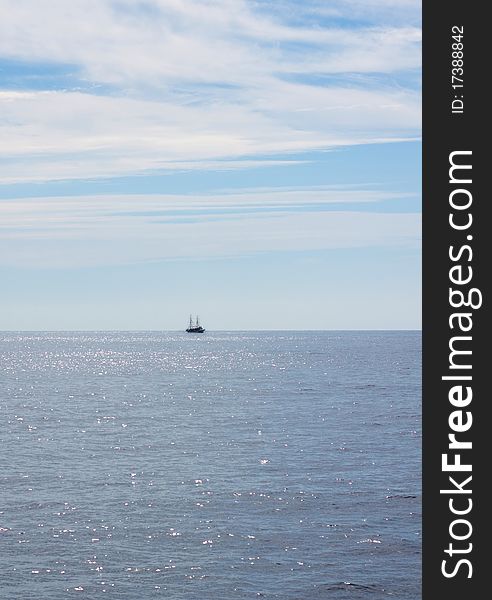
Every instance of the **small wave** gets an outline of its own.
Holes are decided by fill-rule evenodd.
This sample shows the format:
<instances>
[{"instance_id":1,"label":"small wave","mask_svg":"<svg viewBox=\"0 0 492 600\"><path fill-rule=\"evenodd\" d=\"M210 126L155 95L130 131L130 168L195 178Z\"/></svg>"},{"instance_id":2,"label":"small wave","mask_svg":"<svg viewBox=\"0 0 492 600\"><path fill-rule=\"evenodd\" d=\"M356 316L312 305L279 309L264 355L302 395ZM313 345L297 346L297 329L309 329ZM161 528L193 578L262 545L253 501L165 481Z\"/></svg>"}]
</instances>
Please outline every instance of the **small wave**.
<instances>
[{"instance_id":1,"label":"small wave","mask_svg":"<svg viewBox=\"0 0 492 600\"><path fill-rule=\"evenodd\" d=\"M373 593L378 593L385 592L384 588L382 588L375 584L365 584L344 581L328 584L324 584L316 586L318 589L322 589L324 591L338 591L342 590L347 591L357 591L357 590L370 592Z\"/></svg>"},{"instance_id":2,"label":"small wave","mask_svg":"<svg viewBox=\"0 0 492 600\"><path fill-rule=\"evenodd\" d=\"M387 389L387 387L385 386L380 385L376 384L359 384L361 385L356 385L352 386L352 389L362 390L367 389L372 389L376 388L383 389Z\"/></svg>"},{"instance_id":3,"label":"small wave","mask_svg":"<svg viewBox=\"0 0 492 600\"><path fill-rule=\"evenodd\" d=\"M415 495L409 495L399 494L395 494L393 495L388 495L387 494L386 499L415 499L418 497Z\"/></svg>"}]
</instances>

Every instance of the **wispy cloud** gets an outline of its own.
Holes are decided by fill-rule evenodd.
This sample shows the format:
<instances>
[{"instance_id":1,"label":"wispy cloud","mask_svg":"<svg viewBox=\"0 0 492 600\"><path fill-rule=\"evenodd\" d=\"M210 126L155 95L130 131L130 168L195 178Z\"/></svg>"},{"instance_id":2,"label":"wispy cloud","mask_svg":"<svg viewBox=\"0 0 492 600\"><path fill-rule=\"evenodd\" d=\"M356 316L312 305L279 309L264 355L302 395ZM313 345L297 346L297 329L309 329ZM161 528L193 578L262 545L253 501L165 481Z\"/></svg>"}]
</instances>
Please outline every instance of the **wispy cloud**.
<instances>
[{"instance_id":1,"label":"wispy cloud","mask_svg":"<svg viewBox=\"0 0 492 600\"><path fill-rule=\"evenodd\" d=\"M420 29L414 25L393 24L392 13L397 14L389 2L335 2L337 16L346 18L344 26L322 18L328 3L306 2L303 7L295 3L286 11L279 2L259 3L242 0L151 0L136 2L132 0L72 0L69 4L63 0L4 0L0 51L2 55L30 60L71 63L79 67L83 75L95 82L129 84L139 82L147 87L165 88L171 82L221 82L242 84L263 82L273 74L297 69L301 66L309 72L317 71L324 58L328 69L335 70L392 72L419 66L419 54L413 50L420 40ZM372 7L379 6L376 22L360 23L360 15L365 6L366 16ZM310 22L302 20L303 11L308 10L318 18ZM384 56L385 60L371 63L372 57ZM418 4L412 1L413 12L418 14ZM294 13L298 16L296 22L290 18Z\"/></svg>"},{"instance_id":2,"label":"wispy cloud","mask_svg":"<svg viewBox=\"0 0 492 600\"><path fill-rule=\"evenodd\" d=\"M416 249L419 243L420 215L413 213L379 213L334 211L296 214L265 214L261 219L243 216L239 219L223 221L167 222L144 226L113 229L111 237L102 235L104 227L99 225L99 235L84 237L78 235L75 227L65 231L63 243L48 231L43 236L39 228L37 237L0 240L0 247L3 266L65 268L104 266L188 258L202 260L217 257L234 257L268 252L320 250L347 248L379 247L384 248L406 247ZM79 227L84 227L82 218Z\"/></svg>"},{"instance_id":3,"label":"wispy cloud","mask_svg":"<svg viewBox=\"0 0 492 600\"><path fill-rule=\"evenodd\" d=\"M280 190L276 189L198 196L177 195L167 196L100 196L28 199L2 202L3 220L0 229L1 264L13 266L91 266L187 258L197 259L235 256L272 251L298 251L373 246L416 246L419 240L420 216L416 214L340 210L337 204L372 203L400 196L379 190L349 189ZM332 203L337 203L336 210L330 209Z\"/></svg>"},{"instance_id":4,"label":"wispy cloud","mask_svg":"<svg viewBox=\"0 0 492 600\"><path fill-rule=\"evenodd\" d=\"M43 65L48 76L51 65L71 65L71 74L66 86L52 91L4 89L0 96L0 155L7 164L0 181L7 182L107 177L161 170L209 168L219 161L234 161L235 168L255 158L338 146L418 138L420 123L419 91L407 76L419 68L420 28L395 21L388 3L368 3L366 22L349 24L354 2L334 2L335 19L346 18L345 24L325 17L325 3L309 2L294 21L282 2L274 2L267 8L241 0L216 0L212 2L173 0L79 0L65 1L4 0L0 28L0 57ZM370 7L378 12L378 23L370 21ZM80 80L79 90L73 84L74 76Z\"/></svg>"}]
</instances>

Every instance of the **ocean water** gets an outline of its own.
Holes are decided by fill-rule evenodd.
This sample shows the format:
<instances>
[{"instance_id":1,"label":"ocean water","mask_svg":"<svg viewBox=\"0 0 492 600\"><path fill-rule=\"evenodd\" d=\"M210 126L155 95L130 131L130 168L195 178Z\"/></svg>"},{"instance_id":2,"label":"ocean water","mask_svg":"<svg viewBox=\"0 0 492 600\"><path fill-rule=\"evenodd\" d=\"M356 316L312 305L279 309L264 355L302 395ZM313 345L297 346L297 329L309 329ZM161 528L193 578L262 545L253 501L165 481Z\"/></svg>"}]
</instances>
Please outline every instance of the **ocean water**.
<instances>
[{"instance_id":1,"label":"ocean water","mask_svg":"<svg viewBox=\"0 0 492 600\"><path fill-rule=\"evenodd\" d=\"M213 332L202 335L162 332L60 332L56 333L0 333L2 391L0 406L0 598L8 600L84 598L199 600L272 599L420 599L421 521L420 449L421 445L420 332Z\"/></svg>"}]
</instances>

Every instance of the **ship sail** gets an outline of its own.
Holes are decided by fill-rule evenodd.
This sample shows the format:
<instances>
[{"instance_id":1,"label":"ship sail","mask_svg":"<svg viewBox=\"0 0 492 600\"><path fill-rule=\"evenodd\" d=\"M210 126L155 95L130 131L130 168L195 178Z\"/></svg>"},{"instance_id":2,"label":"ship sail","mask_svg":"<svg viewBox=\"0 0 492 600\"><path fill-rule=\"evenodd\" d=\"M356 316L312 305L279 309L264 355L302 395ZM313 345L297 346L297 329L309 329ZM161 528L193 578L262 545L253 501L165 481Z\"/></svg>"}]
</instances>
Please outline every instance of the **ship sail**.
<instances>
[{"instance_id":1,"label":"ship sail","mask_svg":"<svg viewBox=\"0 0 492 600\"><path fill-rule=\"evenodd\" d=\"M203 333L206 331L205 330L200 324L198 315L196 316L196 320L194 324L193 322L193 318L191 314L188 327L185 332L192 333Z\"/></svg>"}]
</instances>

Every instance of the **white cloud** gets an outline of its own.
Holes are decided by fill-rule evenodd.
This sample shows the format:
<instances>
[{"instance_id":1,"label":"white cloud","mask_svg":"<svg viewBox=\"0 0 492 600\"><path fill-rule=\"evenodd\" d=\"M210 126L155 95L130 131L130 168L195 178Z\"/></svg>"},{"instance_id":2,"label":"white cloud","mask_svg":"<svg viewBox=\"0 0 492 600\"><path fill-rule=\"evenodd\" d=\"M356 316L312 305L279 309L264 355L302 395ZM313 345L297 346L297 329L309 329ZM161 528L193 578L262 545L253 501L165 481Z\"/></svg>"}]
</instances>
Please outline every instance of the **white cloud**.
<instances>
[{"instance_id":1,"label":"white cloud","mask_svg":"<svg viewBox=\"0 0 492 600\"><path fill-rule=\"evenodd\" d=\"M10 160L9 168L3 171L0 181L7 182L103 177L146 172L157 169L206 168L201 162L242 158L251 159L258 155L300 152L315 149L415 137L419 124L419 106L417 98L405 92L383 92L341 89L325 89L280 82L277 88L266 89L246 105L224 104L185 106L178 103L127 98L97 96L76 92L0 93L0 108L4 121L0 145L0 156Z\"/></svg>"},{"instance_id":2,"label":"white cloud","mask_svg":"<svg viewBox=\"0 0 492 600\"><path fill-rule=\"evenodd\" d=\"M390 72L403 68L419 67L420 57L415 45L420 39L420 30L414 26L394 26L381 20L372 25L339 28L320 21L309 26L284 22L281 10L271 13L254 11L261 5L243 0L218 0L205 2L198 0L148 0L142 3L130 0L24 0L2 0L5 6L0 32L0 54L32 60L47 60L78 65L90 80L107 83L118 82L127 85L136 81L163 88L169 80L185 81L255 83L277 71L288 71L300 65L310 73L311 56L326 56L329 68L339 72L338 62L350 71L360 71L359 63L347 60L355 51L367 51L366 63L370 64L371 55L385 53L385 60L379 62L377 71ZM363 4L347 2L344 11L339 3L338 13L355 20ZM301 46L290 46L284 43L310 44L308 52ZM323 13L323 6L313 4L313 11ZM302 15L303 7L295 6L295 11ZM148 81L150 75L158 79Z\"/></svg>"},{"instance_id":3,"label":"white cloud","mask_svg":"<svg viewBox=\"0 0 492 600\"><path fill-rule=\"evenodd\" d=\"M281 9L257 12L258 4L241 0L150 0L139 2L128 0L3 0L0 27L0 56L40 64L67 65L85 89L21 92L9 90L0 93L0 155L8 160L9 169L0 180L5 183L117 176L159 169L205 168L218 160L250 160L259 155L289 153L347 145L418 137L420 126L420 94L400 80L399 73L419 68L419 28L389 21L346 29L320 22L293 23L283 18ZM337 13L347 15L353 4L336 2ZM315 2L310 7L321 16L323 5ZM392 77L384 85L377 81L381 73ZM383 2L377 11L388 10Z\"/></svg>"},{"instance_id":4,"label":"white cloud","mask_svg":"<svg viewBox=\"0 0 492 600\"><path fill-rule=\"evenodd\" d=\"M65 240L53 238L51 232L40 238L0 240L2 262L5 266L67 268L124 264L185 258L202 259L217 257L229 257L273 251L300 251L347 248L380 247L418 247L420 227L420 214L353 212L332 211L296 214L266 214L260 219L244 216L238 220L163 223L137 232L131 226L109 237L98 236L93 239L80 239L76 230L66 231ZM82 217L79 224L84 225Z\"/></svg>"},{"instance_id":5,"label":"white cloud","mask_svg":"<svg viewBox=\"0 0 492 600\"><path fill-rule=\"evenodd\" d=\"M25 199L2 202L3 219L0 229L0 248L1 264L9 266L34 266L67 267L123 264L170 259L227 257L272 251L296 251L375 246L417 246L420 234L420 216L416 214L384 213L362 211L322 210L322 206L334 203L374 202L398 196L374 190L321 188L308 190L289 189L253 190L240 193L199 196L98 196Z\"/></svg>"}]
</instances>

